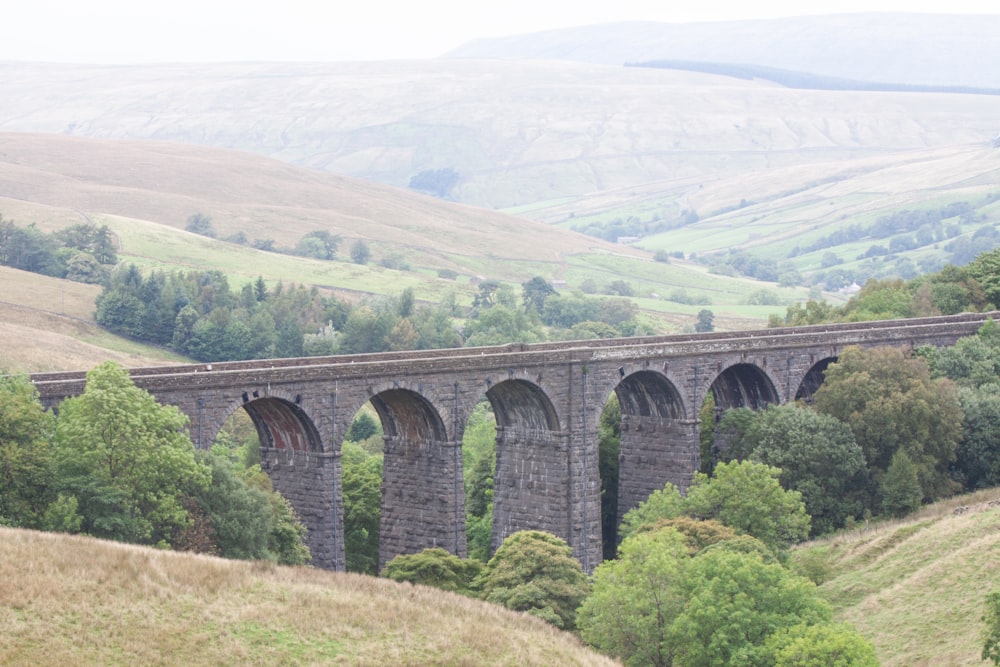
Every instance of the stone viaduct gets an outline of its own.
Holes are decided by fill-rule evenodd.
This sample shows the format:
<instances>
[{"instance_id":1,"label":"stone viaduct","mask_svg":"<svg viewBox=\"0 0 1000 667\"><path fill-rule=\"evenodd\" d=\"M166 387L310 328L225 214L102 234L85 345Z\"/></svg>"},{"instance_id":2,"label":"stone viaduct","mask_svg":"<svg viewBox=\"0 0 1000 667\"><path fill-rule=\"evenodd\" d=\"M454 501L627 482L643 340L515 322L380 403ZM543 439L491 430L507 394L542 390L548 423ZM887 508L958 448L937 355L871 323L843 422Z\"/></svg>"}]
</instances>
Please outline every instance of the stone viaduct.
<instances>
[{"instance_id":1,"label":"stone viaduct","mask_svg":"<svg viewBox=\"0 0 1000 667\"><path fill-rule=\"evenodd\" d=\"M602 551L598 429L603 404L615 392L622 408L619 516L669 481L685 489L699 465L698 413L709 392L720 409L744 406L754 408L808 397L821 385L823 369L847 346L895 346L946 345L974 332L995 313L750 331L311 358L283 359L132 369L132 378L164 404L174 404L190 417L190 434L197 447L207 447L233 411L246 409L260 434L262 465L276 488L289 500L308 529L308 541L316 566L342 570L345 564L340 454L342 440L358 410L370 401L382 421L385 442L379 567L396 555L436 546L466 556L464 494L461 445L466 421L478 401L488 398L498 423L492 543L495 549L509 533L524 529L542 529L566 539L588 573L600 562ZM45 373L31 377L48 407L84 390L85 373Z\"/></svg>"}]
</instances>

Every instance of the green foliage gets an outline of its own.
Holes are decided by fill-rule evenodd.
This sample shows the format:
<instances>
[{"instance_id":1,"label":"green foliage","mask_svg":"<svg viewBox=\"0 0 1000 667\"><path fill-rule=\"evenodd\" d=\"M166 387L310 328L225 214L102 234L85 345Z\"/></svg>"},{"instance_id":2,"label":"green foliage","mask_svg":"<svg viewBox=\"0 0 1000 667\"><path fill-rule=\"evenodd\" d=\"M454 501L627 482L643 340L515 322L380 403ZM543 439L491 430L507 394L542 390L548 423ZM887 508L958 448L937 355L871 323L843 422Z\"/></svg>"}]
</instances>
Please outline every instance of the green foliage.
<instances>
[{"instance_id":1,"label":"green foliage","mask_svg":"<svg viewBox=\"0 0 1000 667\"><path fill-rule=\"evenodd\" d=\"M751 460L781 469L780 480L783 487L801 493L804 505L812 520L812 534L820 535L842 527L847 517L861 515L861 494L866 486L866 470L864 456L848 426L834 418L797 404L789 404L781 406L771 406L755 414L744 437Z\"/></svg>"},{"instance_id":2,"label":"green foliage","mask_svg":"<svg viewBox=\"0 0 1000 667\"><path fill-rule=\"evenodd\" d=\"M168 540L188 523L188 514L180 502L187 490L204 488L210 481L210 471L195 459L194 449L185 429L187 419L176 407L160 405L149 393L135 386L125 370L113 362L105 362L88 373L85 389L81 395L64 400L61 405L54 439L59 492L76 497L83 520L82 530L96 536L124 541L153 544Z\"/></svg>"},{"instance_id":3,"label":"green foliage","mask_svg":"<svg viewBox=\"0 0 1000 667\"><path fill-rule=\"evenodd\" d=\"M487 601L501 604L511 609L528 612L545 620L560 628L570 630L575 628L577 609L590 591L587 578L567 543L560 538L541 531L520 531L507 537L486 566L481 578L481 597Z\"/></svg>"},{"instance_id":4,"label":"green foliage","mask_svg":"<svg viewBox=\"0 0 1000 667\"><path fill-rule=\"evenodd\" d=\"M599 423L599 458L598 465L601 482L601 510L603 555L605 559L613 558L618 544L618 502L621 410L617 395L612 394L603 408Z\"/></svg>"},{"instance_id":5,"label":"green foliage","mask_svg":"<svg viewBox=\"0 0 1000 667\"><path fill-rule=\"evenodd\" d=\"M905 450L901 449L894 453L890 464L882 481L882 489L883 509L887 515L901 517L919 508L922 496L921 486L919 481L916 467L910 459Z\"/></svg>"},{"instance_id":6,"label":"green foliage","mask_svg":"<svg viewBox=\"0 0 1000 667\"><path fill-rule=\"evenodd\" d=\"M1000 591L994 591L986 596L986 608L982 619L984 623L982 660L992 660L994 665L1000 665Z\"/></svg>"},{"instance_id":7,"label":"green foliage","mask_svg":"<svg viewBox=\"0 0 1000 667\"><path fill-rule=\"evenodd\" d=\"M522 296L525 309L533 309L537 314L543 311L547 298L557 293L553 286L541 276L536 276L522 284Z\"/></svg>"},{"instance_id":8,"label":"green foliage","mask_svg":"<svg viewBox=\"0 0 1000 667\"><path fill-rule=\"evenodd\" d=\"M712 311L708 309L701 309L697 315L697 320L695 324L695 331L701 333L714 331L714 322L713 324L714 315Z\"/></svg>"},{"instance_id":9,"label":"green foliage","mask_svg":"<svg viewBox=\"0 0 1000 667\"><path fill-rule=\"evenodd\" d=\"M683 609L684 599L680 591L688 558L688 547L682 535L675 530L664 529L640 534L624 540L620 546L617 559L604 561L595 570L593 578L593 592L585 599L578 612L577 624L584 641L605 653L623 660L627 665L668 667L672 665L677 647L670 632L673 622Z\"/></svg>"},{"instance_id":10,"label":"green foliage","mask_svg":"<svg viewBox=\"0 0 1000 667\"><path fill-rule=\"evenodd\" d=\"M689 555L693 556L705 549L717 543L735 541L738 537L736 532L731 528L715 520L703 520L685 516L681 516L673 519L662 519L651 525L644 525L639 529L638 533L657 531L666 528L673 529L683 536L687 546Z\"/></svg>"},{"instance_id":11,"label":"green foliage","mask_svg":"<svg viewBox=\"0 0 1000 667\"><path fill-rule=\"evenodd\" d=\"M228 558L254 560L265 559L269 556L268 540L273 524L270 502L265 492L246 483L233 463L208 451L197 451L197 459L211 470L211 482L208 486L194 491L196 501L209 520L212 530L211 537L218 554Z\"/></svg>"},{"instance_id":12,"label":"green foliage","mask_svg":"<svg viewBox=\"0 0 1000 667\"><path fill-rule=\"evenodd\" d=\"M346 439L353 442L361 442L373 436L381 433L381 425L367 412L360 412L352 421L346 435Z\"/></svg>"},{"instance_id":13,"label":"green foliage","mask_svg":"<svg viewBox=\"0 0 1000 667\"><path fill-rule=\"evenodd\" d=\"M344 526L347 571L377 575L381 502L382 458L368 454L355 443L345 442L342 446L342 495L344 506Z\"/></svg>"},{"instance_id":14,"label":"green foliage","mask_svg":"<svg viewBox=\"0 0 1000 667\"><path fill-rule=\"evenodd\" d=\"M423 170L410 178L409 188L428 193L441 198L446 198L461 178L453 168L444 168Z\"/></svg>"},{"instance_id":15,"label":"green foliage","mask_svg":"<svg viewBox=\"0 0 1000 667\"><path fill-rule=\"evenodd\" d=\"M429 548L415 554L399 555L390 560L383 569L381 576L397 581L430 586L444 590L473 596L472 583L482 572L484 565L478 560L463 560L441 548Z\"/></svg>"},{"instance_id":16,"label":"green foliage","mask_svg":"<svg viewBox=\"0 0 1000 667\"><path fill-rule=\"evenodd\" d=\"M678 664L693 667L714 667L720 665L763 664L767 653L766 643L774 632L800 624L816 624L829 622L831 612L811 581L793 574L777 563L766 563L758 553L743 553L722 549L709 549L694 557L685 571L682 583L682 592L686 599L684 610L672 623L671 636L677 647Z\"/></svg>"},{"instance_id":17,"label":"green foliage","mask_svg":"<svg viewBox=\"0 0 1000 667\"><path fill-rule=\"evenodd\" d=\"M873 643L862 637L853 627L836 624L824 624L814 625L800 624L774 633L766 642L766 651L770 663L775 667L878 667L879 663Z\"/></svg>"},{"instance_id":18,"label":"green foliage","mask_svg":"<svg viewBox=\"0 0 1000 667\"><path fill-rule=\"evenodd\" d=\"M368 245L364 240L358 239L352 245L350 249L350 255L353 262L357 264L364 265L370 261L371 256L371 252Z\"/></svg>"},{"instance_id":19,"label":"green foliage","mask_svg":"<svg viewBox=\"0 0 1000 667\"><path fill-rule=\"evenodd\" d=\"M1000 485L1000 448L997 444L1000 433L1000 384L987 384L978 389L962 388L958 393L964 417L963 421L962 438L957 448L954 469L967 489L986 488Z\"/></svg>"},{"instance_id":20,"label":"green foliage","mask_svg":"<svg viewBox=\"0 0 1000 667\"><path fill-rule=\"evenodd\" d=\"M712 478L697 472L682 504L684 514L705 519L715 519L741 533L753 536L778 553L796 542L804 540L809 534L810 520L799 492L783 489L779 481L780 469L750 461L734 462L717 464Z\"/></svg>"},{"instance_id":21,"label":"green foliage","mask_svg":"<svg viewBox=\"0 0 1000 667\"><path fill-rule=\"evenodd\" d=\"M199 212L192 215L188 218L184 230L211 238L216 238L217 235L215 231L210 217Z\"/></svg>"},{"instance_id":22,"label":"green foliage","mask_svg":"<svg viewBox=\"0 0 1000 667\"><path fill-rule=\"evenodd\" d=\"M304 235L296 246L295 253L302 256L325 260L334 260L336 257L336 253L341 241L341 237L326 230L315 230Z\"/></svg>"},{"instance_id":23,"label":"green foliage","mask_svg":"<svg viewBox=\"0 0 1000 667\"><path fill-rule=\"evenodd\" d=\"M4 524L17 527L40 528L48 505L55 499L52 475L52 454L50 443L55 426L54 416L42 407L35 387L25 375L0 376L0 519Z\"/></svg>"},{"instance_id":24,"label":"green foliage","mask_svg":"<svg viewBox=\"0 0 1000 667\"><path fill-rule=\"evenodd\" d=\"M645 500L625 513L618 529L619 541L623 541L629 537L638 533L641 528L654 525L663 519L672 519L678 517L683 511L683 504L680 492L675 485L668 483L663 488L654 492Z\"/></svg>"},{"instance_id":25,"label":"green foliage","mask_svg":"<svg viewBox=\"0 0 1000 667\"><path fill-rule=\"evenodd\" d=\"M801 624L827 623L831 613L810 581L795 575L761 554L768 552L765 546L727 548L732 540L720 540L692 556L691 542L673 527L664 527L632 536L622 542L617 560L605 561L594 571L593 592L579 609L578 624L583 639L604 652L623 660L627 665L690 665L769 664L765 659L768 641L775 632Z\"/></svg>"},{"instance_id":26,"label":"green foliage","mask_svg":"<svg viewBox=\"0 0 1000 667\"><path fill-rule=\"evenodd\" d=\"M488 308L478 310L476 317L467 321L464 333L466 339L465 344L469 347L504 344L514 342L538 342L544 338L541 331L522 309L498 304ZM549 297L547 304L558 297Z\"/></svg>"},{"instance_id":27,"label":"green foliage","mask_svg":"<svg viewBox=\"0 0 1000 667\"><path fill-rule=\"evenodd\" d=\"M947 379L932 380L925 359L909 357L895 348L876 348L865 350L853 347L844 350L836 361L827 368L824 383L815 395L815 409L848 424L863 452L871 479L867 506L875 511L882 506L881 482L896 451L903 449L916 467L924 500L929 501L950 495L958 487L948 472L961 437L962 414L955 385Z\"/></svg>"}]
</instances>

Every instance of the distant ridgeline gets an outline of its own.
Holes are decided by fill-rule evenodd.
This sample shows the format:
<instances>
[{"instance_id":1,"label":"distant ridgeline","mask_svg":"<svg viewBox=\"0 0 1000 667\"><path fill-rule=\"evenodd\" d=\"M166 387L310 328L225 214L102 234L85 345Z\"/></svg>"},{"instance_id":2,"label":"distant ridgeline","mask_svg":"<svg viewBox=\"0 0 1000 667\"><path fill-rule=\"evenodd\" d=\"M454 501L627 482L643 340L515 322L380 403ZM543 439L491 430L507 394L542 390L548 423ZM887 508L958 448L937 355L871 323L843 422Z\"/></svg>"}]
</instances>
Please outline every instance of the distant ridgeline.
<instances>
[{"instance_id":1,"label":"distant ridgeline","mask_svg":"<svg viewBox=\"0 0 1000 667\"><path fill-rule=\"evenodd\" d=\"M681 60L655 60L635 63L625 63L625 67L641 67L689 71L726 76L747 80L759 79L770 81L789 88L800 89L857 91L880 92L919 92L989 95L1000 95L1000 89L964 86L948 86L890 83L865 81L820 75L751 64L687 61Z\"/></svg>"}]
</instances>

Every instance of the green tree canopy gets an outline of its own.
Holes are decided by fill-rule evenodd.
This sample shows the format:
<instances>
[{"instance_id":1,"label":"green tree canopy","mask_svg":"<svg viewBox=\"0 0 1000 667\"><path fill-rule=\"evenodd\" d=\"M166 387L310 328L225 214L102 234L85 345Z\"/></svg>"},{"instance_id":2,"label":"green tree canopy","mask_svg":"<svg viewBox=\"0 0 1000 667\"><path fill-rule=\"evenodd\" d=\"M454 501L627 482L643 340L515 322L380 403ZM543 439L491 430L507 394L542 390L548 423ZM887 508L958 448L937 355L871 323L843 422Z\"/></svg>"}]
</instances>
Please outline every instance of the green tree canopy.
<instances>
[{"instance_id":1,"label":"green tree canopy","mask_svg":"<svg viewBox=\"0 0 1000 667\"><path fill-rule=\"evenodd\" d=\"M781 469L779 480L784 488L800 492L807 512L811 518L812 534L824 534L842 526L847 516L860 515L862 510L860 493L866 488L866 469L864 456L848 426L832 417L795 403L770 407L755 414L745 437L751 460Z\"/></svg>"},{"instance_id":2,"label":"green tree canopy","mask_svg":"<svg viewBox=\"0 0 1000 667\"><path fill-rule=\"evenodd\" d=\"M793 574L779 564L765 562L760 554L720 549L708 549L693 558L685 570L681 585L686 604L682 613L673 622L670 634L676 647L678 663L690 667L716 667L720 665L746 665L765 664L766 644L771 635L781 629L803 624L813 625L830 622L831 612L810 580Z\"/></svg>"},{"instance_id":3,"label":"green tree canopy","mask_svg":"<svg viewBox=\"0 0 1000 667\"><path fill-rule=\"evenodd\" d=\"M577 623L583 640L605 653L623 660L627 665L665 667L672 665L677 648L670 631L672 624L683 609L682 583L688 559L688 546L683 536L673 528L640 533L622 541L617 559L604 561L596 568L593 578L593 591L584 601L579 610Z\"/></svg>"},{"instance_id":4,"label":"green tree canopy","mask_svg":"<svg viewBox=\"0 0 1000 667\"><path fill-rule=\"evenodd\" d=\"M481 561L462 559L441 548L429 548L415 554L399 555L390 560L383 569L381 576L397 581L430 586L444 590L468 595L472 595L472 583L481 573L484 567Z\"/></svg>"},{"instance_id":5,"label":"green tree canopy","mask_svg":"<svg viewBox=\"0 0 1000 667\"><path fill-rule=\"evenodd\" d=\"M864 638L851 626L839 624L818 624L814 625L800 624L789 628L785 628L771 635L766 644L766 652L770 663L776 667L878 667L879 663L874 646L870 641Z\"/></svg>"},{"instance_id":6,"label":"green tree canopy","mask_svg":"<svg viewBox=\"0 0 1000 667\"><path fill-rule=\"evenodd\" d=\"M697 472L682 504L685 514L706 519L715 519L741 533L755 537L778 553L796 542L804 540L809 535L810 519L799 492L782 488L779 479L781 471L774 467L749 461L733 462L717 464L712 477Z\"/></svg>"},{"instance_id":7,"label":"green tree canopy","mask_svg":"<svg viewBox=\"0 0 1000 667\"><path fill-rule=\"evenodd\" d=\"M863 349L852 347L843 350L837 361L827 368L824 382L815 395L815 409L848 424L864 454L871 478L869 507L877 508L881 505L880 490L882 479L896 451L903 449L917 469L924 500L928 501L951 495L958 487L948 472L962 433L962 413L955 384L943 378L932 381L927 363L922 358L909 356L894 348Z\"/></svg>"},{"instance_id":8,"label":"green tree canopy","mask_svg":"<svg viewBox=\"0 0 1000 667\"><path fill-rule=\"evenodd\" d=\"M564 540L548 533L531 530L517 532L507 537L487 564L482 576L481 597L487 601L501 604L511 609L528 612L545 620L560 628L570 630L576 627L576 610L590 591L589 583L579 563L572 555L572 550Z\"/></svg>"},{"instance_id":9,"label":"green tree canopy","mask_svg":"<svg viewBox=\"0 0 1000 667\"><path fill-rule=\"evenodd\" d=\"M168 542L188 522L188 514L180 501L188 489L206 487L210 480L209 469L196 460L192 443L186 432L187 419L176 407L161 405L147 392L135 386L127 372L115 362L106 362L88 372L84 393L61 402L54 439L60 491L76 497L83 520L83 530L96 536L125 541L149 544Z\"/></svg>"},{"instance_id":10,"label":"green tree canopy","mask_svg":"<svg viewBox=\"0 0 1000 667\"><path fill-rule=\"evenodd\" d=\"M54 416L42 407L35 387L25 375L0 376L0 523L20 527L39 528L48 505L54 498L51 470L52 454L50 444L55 425Z\"/></svg>"},{"instance_id":11,"label":"green tree canopy","mask_svg":"<svg viewBox=\"0 0 1000 667\"><path fill-rule=\"evenodd\" d=\"M769 557L767 547L750 537L719 541L692 556L688 539L671 526L636 534L621 543L618 560L604 561L594 572L592 593L578 611L578 625L583 639L600 650L623 660L628 665L686 665L701 666L767 664L768 641L775 632L801 624L827 623L831 613L811 582L793 574ZM744 543L758 543L755 548Z\"/></svg>"}]
</instances>

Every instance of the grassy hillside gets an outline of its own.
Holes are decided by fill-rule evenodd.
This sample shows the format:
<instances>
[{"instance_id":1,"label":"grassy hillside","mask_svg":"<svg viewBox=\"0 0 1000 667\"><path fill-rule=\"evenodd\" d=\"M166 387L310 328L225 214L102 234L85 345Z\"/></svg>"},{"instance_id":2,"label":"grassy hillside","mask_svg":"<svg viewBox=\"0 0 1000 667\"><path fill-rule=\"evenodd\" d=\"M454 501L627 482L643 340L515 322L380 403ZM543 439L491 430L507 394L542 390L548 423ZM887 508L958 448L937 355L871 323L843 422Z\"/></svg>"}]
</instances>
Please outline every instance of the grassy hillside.
<instances>
[{"instance_id":1,"label":"grassy hillside","mask_svg":"<svg viewBox=\"0 0 1000 667\"><path fill-rule=\"evenodd\" d=\"M99 291L98 287L0 267L0 338L5 342L0 348L0 371L35 372L91 368L106 360L114 360L127 367L144 366L183 362L184 358L169 351L139 344L104 331L93 322L94 301Z\"/></svg>"},{"instance_id":2,"label":"grassy hillside","mask_svg":"<svg viewBox=\"0 0 1000 667\"><path fill-rule=\"evenodd\" d=\"M883 667L951 667L987 664L980 660L983 625L981 621L987 593L1000 589L1000 489L994 489L932 505L901 521L875 524L806 545L794 552L794 559L823 581L821 590L832 603L840 620L848 621L874 642Z\"/></svg>"},{"instance_id":3,"label":"grassy hillside","mask_svg":"<svg viewBox=\"0 0 1000 667\"><path fill-rule=\"evenodd\" d=\"M645 249L703 255L742 250L760 257L789 263L806 275L831 267L860 272L895 271L904 257L919 273L936 270L945 263L957 261L948 245L992 230L1000 220L1000 150L988 142L823 164L776 169L769 172L711 179L696 183L690 180L646 184L643 188L581 199L549 207L535 207L530 216L572 230L632 217L647 223L678 218L682 209L697 212L698 221L645 237L635 245ZM893 237L915 238L917 229L880 237L869 236L845 242L835 242L807 252L809 247L852 225L870 227L883 218L907 211L939 210L952 205L968 205L967 213L942 220L940 227L910 248L864 259L871 246L892 247ZM997 240L990 235L975 238L975 252L991 249ZM829 252L840 262L824 266Z\"/></svg>"},{"instance_id":4,"label":"grassy hillside","mask_svg":"<svg viewBox=\"0 0 1000 667\"><path fill-rule=\"evenodd\" d=\"M577 288L590 279L600 288L618 279L634 286L640 305L664 331L692 327L698 308L712 307L719 329L758 327L775 307L747 306L748 296L762 287L762 282L706 276L704 268L684 262L665 264L653 262L648 252L610 243L526 219L442 201L403 190L330 175L247 154L170 143L103 141L48 135L0 134L0 215L20 225L34 224L47 231L86 221L108 225L118 237L120 259L146 268L223 270L236 287L261 275L267 281L315 285L356 299L360 294L395 294L411 286L419 300L438 301L452 294L459 304L470 304L480 277L497 278L516 286L536 275ZM209 216L220 238L242 231L250 243L268 238L277 247L291 248L309 231L325 230L343 237L339 261L322 261L268 252L183 231L189 216L197 212ZM0 301L16 301L19 294L30 294L29 305L58 314L63 306L53 290L30 290L11 280L0 283ZM348 247L360 238L372 246L373 262L365 267L349 261ZM698 307L667 300L678 289L701 299ZM805 288L778 291L783 304L805 298ZM75 315L90 319L93 308L83 304ZM406 270L381 267L379 262L394 260Z\"/></svg>"},{"instance_id":5,"label":"grassy hillside","mask_svg":"<svg viewBox=\"0 0 1000 667\"><path fill-rule=\"evenodd\" d=\"M221 559L131 546L82 537L0 528L0 663L14 665L62 664L93 665L345 664L354 665L610 665L614 662L583 648L575 638L535 618L445 592L362 576Z\"/></svg>"}]
</instances>

